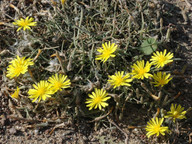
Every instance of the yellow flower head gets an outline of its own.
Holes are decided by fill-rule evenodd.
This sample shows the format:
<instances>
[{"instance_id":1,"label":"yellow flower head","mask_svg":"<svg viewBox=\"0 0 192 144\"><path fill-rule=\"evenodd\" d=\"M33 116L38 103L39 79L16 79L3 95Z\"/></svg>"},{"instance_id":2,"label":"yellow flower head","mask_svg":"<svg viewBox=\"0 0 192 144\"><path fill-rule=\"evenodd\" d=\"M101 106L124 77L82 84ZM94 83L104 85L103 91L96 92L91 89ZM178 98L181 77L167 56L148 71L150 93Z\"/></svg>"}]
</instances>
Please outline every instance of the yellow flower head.
<instances>
[{"instance_id":1,"label":"yellow flower head","mask_svg":"<svg viewBox=\"0 0 192 144\"><path fill-rule=\"evenodd\" d=\"M54 93L58 91L59 89L61 92L62 88L64 88L62 89L70 87L71 83L69 79L67 79L67 76L61 74L57 75L59 74L56 74L54 75L47 80L50 82L51 88L52 89Z\"/></svg>"},{"instance_id":2,"label":"yellow flower head","mask_svg":"<svg viewBox=\"0 0 192 144\"><path fill-rule=\"evenodd\" d=\"M20 90L17 86L17 88L13 94L12 93L11 97L17 99L19 98L19 94Z\"/></svg>"},{"instance_id":3,"label":"yellow flower head","mask_svg":"<svg viewBox=\"0 0 192 144\"><path fill-rule=\"evenodd\" d=\"M114 43L110 44L110 43L109 41L107 45L107 42L103 44L102 45L103 48L99 48L97 51L102 54L96 56L96 60L100 60L104 62L105 63L110 57L114 57L117 55L113 54L117 49L117 45Z\"/></svg>"},{"instance_id":4,"label":"yellow flower head","mask_svg":"<svg viewBox=\"0 0 192 144\"><path fill-rule=\"evenodd\" d=\"M126 85L126 86L130 86L130 84L129 83L133 80L130 78L130 74L125 74L124 76L124 71L119 71L114 74L116 75L109 76L109 78L108 82L115 87L112 88L114 88Z\"/></svg>"},{"instance_id":5,"label":"yellow flower head","mask_svg":"<svg viewBox=\"0 0 192 144\"><path fill-rule=\"evenodd\" d=\"M63 6L66 0L61 0L61 3Z\"/></svg>"},{"instance_id":6,"label":"yellow flower head","mask_svg":"<svg viewBox=\"0 0 192 144\"><path fill-rule=\"evenodd\" d=\"M24 32L26 29L31 29L30 26L36 26L37 22L33 22L34 19L32 18L27 17L26 19L21 18L20 20L15 20L17 21L13 22L13 24L18 26L20 27L16 30L18 31L23 28Z\"/></svg>"},{"instance_id":7,"label":"yellow flower head","mask_svg":"<svg viewBox=\"0 0 192 144\"><path fill-rule=\"evenodd\" d=\"M29 65L33 65L35 64L31 61L33 60L29 58L27 59L24 58L26 57L20 58L18 55L17 58L11 61L10 64L7 69L7 74L6 76L12 79L13 77L17 77L21 74L23 74L27 72L28 68Z\"/></svg>"},{"instance_id":8,"label":"yellow flower head","mask_svg":"<svg viewBox=\"0 0 192 144\"><path fill-rule=\"evenodd\" d=\"M150 71L151 65L147 60L146 65L143 59L142 61L137 61L135 65L134 63L132 67L132 72L131 73L133 76L133 78L142 79L147 78L153 75L149 74L151 73L147 73Z\"/></svg>"},{"instance_id":9,"label":"yellow flower head","mask_svg":"<svg viewBox=\"0 0 192 144\"><path fill-rule=\"evenodd\" d=\"M177 104L173 105L175 104L172 104L170 110L171 111L168 111L166 116L164 117L167 118L172 118L175 123L176 118L177 119L182 119L186 118L185 113L186 115L186 111L182 111L184 110L183 106L182 108L181 105L176 106L178 105Z\"/></svg>"},{"instance_id":10,"label":"yellow flower head","mask_svg":"<svg viewBox=\"0 0 192 144\"><path fill-rule=\"evenodd\" d=\"M51 86L47 81L41 80L43 81L40 81L37 85L33 84L34 89L29 89L28 93L30 96L28 97L35 100L31 101L34 102L38 99L39 99L38 102L42 101L40 100L43 99L41 100L46 100L47 97L51 97L51 94L53 94L53 91L51 90Z\"/></svg>"},{"instance_id":11,"label":"yellow flower head","mask_svg":"<svg viewBox=\"0 0 192 144\"><path fill-rule=\"evenodd\" d=\"M104 107L108 106L108 102L107 104L106 101L111 98L106 96L109 94L107 93L106 92L106 91L102 89L99 89L95 88L95 92L92 92L92 94L87 95L91 98L87 99L86 104L87 102L87 107L89 107L89 111L90 110L94 108L95 109L99 108L99 110L103 109L101 108Z\"/></svg>"},{"instance_id":12,"label":"yellow flower head","mask_svg":"<svg viewBox=\"0 0 192 144\"><path fill-rule=\"evenodd\" d=\"M158 73L153 75L154 82L151 83L155 84L156 87L161 86L162 87L167 84L168 84L168 82L173 78L170 78L170 74L166 74L165 72L156 72Z\"/></svg>"},{"instance_id":13,"label":"yellow flower head","mask_svg":"<svg viewBox=\"0 0 192 144\"><path fill-rule=\"evenodd\" d=\"M157 118L157 116L154 120L153 117L148 123L147 121L147 125L145 129L146 129L147 133L148 134L146 134L148 138L151 136L156 134L156 136L159 136L159 134L165 135L165 132L168 131L168 127L163 127L161 126L164 120L164 118Z\"/></svg>"},{"instance_id":14,"label":"yellow flower head","mask_svg":"<svg viewBox=\"0 0 192 144\"><path fill-rule=\"evenodd\" d=\"M157 68L164 67L164 65L169 64L167 63L173 62L172 57L173 59L173 53L167 53L166 49L165 48L164 52L159 52L158 50L155 54L154 52L153 55L151 59L149 60L152 61L152 64L156 65Z\"/></svg>"}]
</instances>

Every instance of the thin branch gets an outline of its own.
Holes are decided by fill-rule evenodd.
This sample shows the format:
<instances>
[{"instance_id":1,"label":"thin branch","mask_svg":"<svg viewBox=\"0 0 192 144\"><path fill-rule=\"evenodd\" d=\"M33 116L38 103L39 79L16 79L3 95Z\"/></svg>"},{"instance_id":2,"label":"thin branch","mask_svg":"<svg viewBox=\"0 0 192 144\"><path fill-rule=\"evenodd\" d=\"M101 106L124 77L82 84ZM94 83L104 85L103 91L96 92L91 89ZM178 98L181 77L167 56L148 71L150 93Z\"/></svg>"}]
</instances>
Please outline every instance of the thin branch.
<instances>
[{"instance_id":1,"label":"thin branch","mask_svg":"<svg viewBox=\"0 0 192 144\"><path fill-rule=\"evenodd\" d=\"M106 117L112 112L113 108L113 106L108 113L102 116L98 117L91 121L88 122L90 123L95 122L100 120Z\"/></svg>"},{"instance_id":2,"label":"thin branch","mask_svg":"<svg viewBox=\"0 0 192 144\"><path fill-rule=\"evenodd\" d=\"M127 133L122 130L116 123L115 125L115 121L114 123L109 117L108 120L111 124L112 124L124 134L126 138L125 140L125 144L128 144L128 137Z\"/></svg>"}]
</instances>

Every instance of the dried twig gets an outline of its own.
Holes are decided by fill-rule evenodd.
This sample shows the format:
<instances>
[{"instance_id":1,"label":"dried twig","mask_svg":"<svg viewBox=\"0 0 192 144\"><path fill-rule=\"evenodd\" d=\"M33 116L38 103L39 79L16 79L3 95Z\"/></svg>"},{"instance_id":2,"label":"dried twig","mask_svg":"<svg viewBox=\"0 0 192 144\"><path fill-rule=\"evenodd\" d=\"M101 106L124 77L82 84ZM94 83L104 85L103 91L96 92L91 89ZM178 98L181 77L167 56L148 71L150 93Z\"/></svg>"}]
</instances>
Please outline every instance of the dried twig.
<instances>
[{"instance_id":1,"label":"dried twig","mask_svg":"<svg viewBox=\"0 0 192 144\"><path fill-rule=\"evenodd\" d=\"M16 117L14 116L8 115L7 118L11 119L15 119L16 120L29 122L34 123L41 122L41 120L33 120L25 118Z\"/></svg>"},{"instance_id":2,"label":"dried twig","mask_svg":"<svg viewBox=\"0 0 192 144\"><path fill-rule=\"evenodd\" d=\"M157 118L160 112L160 108L157 108L157 111L153 117L155 120L156 116Z\"/></svg>"},{"instance_id":3,"label":"dried twig","mask_svg":"<svg viewBox=\"0 0 192 144\"><path fill-rule=\"evenodd\" d=\"M141 129L147 127L144 125L140 126L128 126L128 129L133 129L138 128L136 129Z\"/></svg>"},{"instance_id":4,"label":"dried twig","mask_svg":"<svg viewBox=\"0 0 192 144\"><path fill-rule=\"evenodd\" d=\"M37 54L33 60L33 62L38 58L42 51L41 49L38 49L38 53Z\"/></svg>"},{"instance_id":5,"label":"dried twig","mask_svg":"<svg viewBox=\"0 0 192 144\"><path fill-rule=\"evenodd\" d=\"M61 127L61 126L65 126L65 123L62 123L57 125L50 131L49 135L51 135L55 129Z\"/></svg>"},{"instance_id":6,"label":"dried twig","mask_svg":"<svg viewBox=\"0 0 192 144\"><path fill-rule=\"evenodd\" d=\"M95 122L100 120L104 118L110 114L112 112L113 108L113 106L108 113L102 116L98 117L91 121L88 122L90 123Z\"/></svg>"},{"instance_id":7,"label":"dried twig","mask_svg":"<svg viewBox=\"0 0 192 144\"><path fill-rule=\"evenodd\" d=\"M36 82L37 81L33 75L32 71L30 71L32 70L28 68L28 72L29 74L33 80L34 81Z\"/></svg>"},{"instance_id":8,"label":"dried twig","mask_svg":"<svg viewBox=\"0 0 192 144\"><path fill-rule=\"evenodd\" d=\"M16 12L21 15L23 13L18 9L20 8L18 8L12 4L10 2L9 6L14 9L15 9Z\"/></svg>"},{"instance_id":9,"label":"dried twig","mask_svg":"<svg viewBox=\"0 0 192 144\"><path fill-rule=\"evenodd\" d=\"M111 124L112 124L124 134L126 138L125 140L125 144L128 144L128 137L127 133L122 130L116 123L115 125L115 121L114 123L109 117L108 120Z\"/></svg>"},{"instance_id":10,"label":"dried twig","mask_svg":"<svg viewBox=\"0 0 192 144\"><path fill-rule=\"evenodd\" d=\"M149 93L149 94L153 99L157 101L161 99L160 98L151 93L149 89L145 86L145 84L141 82L141 86L145 89L145 91Z\"/></svg>"},{"instance_id":11,"label":"dried twig","mask_svg":"<svg viewBox=\"0 0 192 144\"><path fill-rule=\"evenodd\" d=\"M64 68L62 62L63 64L61 57L60 58L59 54L57 50L56 53L52 55L51 56L51 57L56 56L58 60L62 70L63 74L66 74L66 72Z\"/></svg>"},{"instance_id":12,"label":"dried twig","mask_svg":"<svg viewBox=\"0 0 192 144\"><path fill-rule=\"evenodd\" d=\"M185 0L186 3L189 8L191 8L191 4L187 1L189 0Z\"/></svg>"}]
</instances>

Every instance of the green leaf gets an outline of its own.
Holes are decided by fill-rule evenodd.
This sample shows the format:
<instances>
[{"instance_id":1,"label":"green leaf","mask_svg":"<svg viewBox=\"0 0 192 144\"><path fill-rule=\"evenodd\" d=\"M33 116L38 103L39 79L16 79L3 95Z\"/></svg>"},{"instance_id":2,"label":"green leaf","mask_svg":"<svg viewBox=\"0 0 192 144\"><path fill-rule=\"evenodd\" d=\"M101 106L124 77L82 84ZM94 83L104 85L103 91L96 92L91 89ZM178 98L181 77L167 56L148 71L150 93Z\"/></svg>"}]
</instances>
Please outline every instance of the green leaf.
<instances>
[{"instance_id":1,"label":"green leaf","mask_svg":"<svg viewBox=\"0 0 192 144\"><path fill-rule=\"evenodd\" d=\"M140 50L146 55L149 55L156 51L157 47L157 43L155 38L149 38L145 40L144 40L141 45L139 49Z\"/></svg>"}]
</instances>

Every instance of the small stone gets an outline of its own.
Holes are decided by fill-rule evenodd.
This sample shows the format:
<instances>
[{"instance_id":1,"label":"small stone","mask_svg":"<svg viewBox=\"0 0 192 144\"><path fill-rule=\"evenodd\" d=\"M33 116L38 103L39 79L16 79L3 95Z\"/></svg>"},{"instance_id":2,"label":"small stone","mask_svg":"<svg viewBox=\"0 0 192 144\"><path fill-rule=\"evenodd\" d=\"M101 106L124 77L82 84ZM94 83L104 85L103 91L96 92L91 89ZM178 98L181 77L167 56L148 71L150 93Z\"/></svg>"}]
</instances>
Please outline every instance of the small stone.
<instances>
[{"instance_id":1,"label":"small stone","mask_svg":"<svg viewBox=\"0 0 192 144\"><path fill-rule=\"evenodd\" d=\"M39 131L38 129L35 129L34 132L35 135L38 135Z\"/></svg>"},{"instance_id":2,"label":"small stone","mask_svg":"<svg viewBox=\"0 0 192 144\"><path fill-rule=\"evenodd\" d=\"M0 122L4 127L6 120L6 119L5 115L2 115L1 118Z\"/></svg>"},{"instance_id":3,"label":"small stone","mask_svg":"<svg viewBox=\"0 0 192 144\"><path fill-rule=\"evenodd\" d=\"M17 130L13 127L10 129L9 130L10 134L16 134Z\"/></svg>"}]
</instances>

